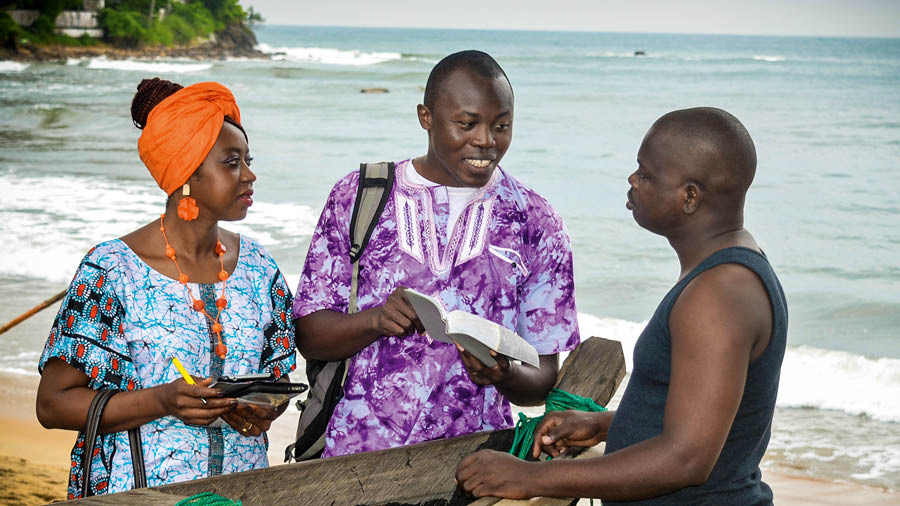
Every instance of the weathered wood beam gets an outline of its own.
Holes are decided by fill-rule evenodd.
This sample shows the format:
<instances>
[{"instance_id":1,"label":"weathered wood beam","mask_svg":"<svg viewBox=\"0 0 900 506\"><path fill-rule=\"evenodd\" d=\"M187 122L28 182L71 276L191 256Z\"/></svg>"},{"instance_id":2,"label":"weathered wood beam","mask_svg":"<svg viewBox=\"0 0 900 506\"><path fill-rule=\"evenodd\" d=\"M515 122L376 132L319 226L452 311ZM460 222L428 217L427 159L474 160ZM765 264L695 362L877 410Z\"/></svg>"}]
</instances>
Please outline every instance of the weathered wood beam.
<instances>
[{"instance_id":1,"label":"weathered wood beam","mask_svg":"<svg viewBox=\"0 0 900 506\"><path fill-rule=\"evenodd\" d=\"M204 492L212 492L248 504L291 504L392 506L419 505L436 506L469 504L471 500L463 495L455 484L454 477L457 464L465 456L477 450L487 448L505 451L511 446L514 432L510 430L477 433L455 438L434 441L393 449L291 464L162 486L152 489L162 493L189 496ZM557 387L577 395L589 397L604 405L609 401L625 375L624 356L619 342L595 337L586 340L569 355L560 371ZM131 503L131 495L140 491L130 491L108 496L122 503ZM95 498L80 499L77 504L111 504Z\"/></svg>"},{"instance_id":2,"label":"weathered wood beam","mask_svg":"<svg viewBox=\"0 0 900 506\"><path fill-rule=\"evenodd\" d=\"M161 492L154 489L145 488L130 491L122 493L97 496L77 501L70 501L70 503L113 506L121 506L126 504L129 506L171 506L186 497L174 494Z\"/></svg>"}]
</instances>

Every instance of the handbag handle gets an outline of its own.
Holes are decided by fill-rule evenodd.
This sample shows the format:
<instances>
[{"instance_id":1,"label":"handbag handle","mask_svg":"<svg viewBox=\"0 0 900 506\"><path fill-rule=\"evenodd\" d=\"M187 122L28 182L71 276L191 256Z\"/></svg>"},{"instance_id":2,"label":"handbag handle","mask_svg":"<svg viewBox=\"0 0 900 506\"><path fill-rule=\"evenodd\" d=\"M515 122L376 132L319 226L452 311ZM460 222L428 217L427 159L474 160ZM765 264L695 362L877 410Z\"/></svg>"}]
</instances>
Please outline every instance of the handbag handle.
<instances>
[{"instance_id":1,"label":"handbag handle","mask_svg":"<svg viewBox=\"0 0 900 506\"><path fill-rule=\"evenodd\" d=\"M83 458L82 485L82 497L88 497L93 495L90 486L90 479L93 456L93 450L97 436L102 413L108 401L118 390L103 389L97 392L90 404L84 429L85 439ZM147 486L139 427L128 430L134 471L135 488L143 488Z\"/></svg>"}]
</instances>

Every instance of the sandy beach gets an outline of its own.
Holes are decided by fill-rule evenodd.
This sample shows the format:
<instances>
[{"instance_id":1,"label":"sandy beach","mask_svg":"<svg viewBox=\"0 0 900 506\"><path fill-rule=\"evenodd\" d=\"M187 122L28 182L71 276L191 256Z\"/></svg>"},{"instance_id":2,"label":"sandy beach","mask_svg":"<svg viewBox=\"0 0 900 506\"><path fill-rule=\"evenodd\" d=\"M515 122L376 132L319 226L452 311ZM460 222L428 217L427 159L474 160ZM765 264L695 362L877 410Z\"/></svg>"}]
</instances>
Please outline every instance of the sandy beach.
<instances>
[{"instance_id":1,"label":"sandy beach","mask_svg":"<svg viewBox=\"0 0 900 506\"><path fill-rule=\"evenodd\" d=\"M37 505L65 499L68 455L74 440L74 432L44 429L37 420L34 411L34 398L38 381L38 377L4 374L1 381L2 403L8 407L0 418L0 425L6 428L0 437L0 505ZM900 504L900 494L850 484L834 483L764 470L764 479L774 490L776 504L793 506L862 504L878 506ZM277 421L270 432L270 446L269 457L271 465L279 465L283 459L283 450L293 437L296 425L297 412L293 408Z\"/></svg>"}]
</instances>

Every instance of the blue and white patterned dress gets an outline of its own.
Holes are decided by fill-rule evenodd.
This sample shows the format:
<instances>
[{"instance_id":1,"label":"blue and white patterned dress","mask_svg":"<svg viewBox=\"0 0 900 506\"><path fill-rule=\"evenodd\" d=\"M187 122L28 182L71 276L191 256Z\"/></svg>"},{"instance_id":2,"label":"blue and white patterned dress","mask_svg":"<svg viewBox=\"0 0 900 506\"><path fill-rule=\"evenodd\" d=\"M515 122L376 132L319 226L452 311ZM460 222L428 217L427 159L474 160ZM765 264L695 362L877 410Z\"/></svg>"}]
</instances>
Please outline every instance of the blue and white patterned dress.
<instances>
[{"instance_id":1,"label":"blue and white patterned dress","mask_svg":"<svg viewBox=\"0 0 900 506\"><path fill-rule=\"evenodd\" d=\"M207 317L193 310L184 285L150 268L123 241L116 239L99 244L85 256L65 296L39 362L40 372L51 357L58 357L90 377L90 387L132 390L166 384L181 377L170 359L176 355L192 375L206 377L274 372L277 378L295 369L294 332L291 318L292 296L276 264L259 243L241 236L238 264L227 282L228 306L219 317L228 354L223 362L213 351L217 341ZM245 437L230 427L190 427L174 416L165 416L140 427L148 486L152 486L265 467L268 441L265 435ZM91 488L96 495L133 489L133 470L127 432L100 435L92 452ZM68 497L75 498L81 495L82 460L84 456L84 434L80 432L72 452ZM222 282L214 284L187 284L194 296L213 308L222 291Z\"/></svg>"}]
</instances>

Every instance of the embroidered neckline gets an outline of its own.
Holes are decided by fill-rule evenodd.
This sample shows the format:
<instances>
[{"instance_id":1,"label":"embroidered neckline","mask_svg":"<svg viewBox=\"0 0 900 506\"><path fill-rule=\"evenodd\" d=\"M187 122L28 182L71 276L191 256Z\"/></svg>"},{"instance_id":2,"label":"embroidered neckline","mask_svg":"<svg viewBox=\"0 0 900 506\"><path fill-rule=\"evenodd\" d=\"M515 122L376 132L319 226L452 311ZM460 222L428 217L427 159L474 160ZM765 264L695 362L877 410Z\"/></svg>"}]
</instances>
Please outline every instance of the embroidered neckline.
<instances>
[{"instance_id":1,"label":"embroidered neckline","mask_svg":"<svg viewBox=\"0 0 900 506\"><path fill-rule=\"evenodd\" d=\"M488 220L494 197L493 190L498 186L501 176L501 170L498 165L490 179L473 197L453 225L452 231L442 256L439 252L432 197L428 187L408 180L405 175L406 165L412 163L412 159L408 159L397 164L395 168L395 179L406 194L411 197L417 195L419 199L398 199L396 204L403 207L402 213L403 221L398 220L398 227L406 225L405 239L408 247L413 248L413 224L410 219L408 205L411 200L418 207L419 200L424 203L424 222L428 242L427 251L422 253L427 255L430 268L435 275L443 275L449 270L459 250L465 248L469 253L464 260L472 258L472 249L477 243L482 224ZM470 224L471 212L478 206L478 225L471 235L470 241L472 244L467 250L462 243ZM422 261L421 257L412 252L413 256ZM425 244L424 236L420 248Z\"/></svg>"}]
</instances>

